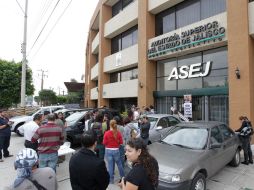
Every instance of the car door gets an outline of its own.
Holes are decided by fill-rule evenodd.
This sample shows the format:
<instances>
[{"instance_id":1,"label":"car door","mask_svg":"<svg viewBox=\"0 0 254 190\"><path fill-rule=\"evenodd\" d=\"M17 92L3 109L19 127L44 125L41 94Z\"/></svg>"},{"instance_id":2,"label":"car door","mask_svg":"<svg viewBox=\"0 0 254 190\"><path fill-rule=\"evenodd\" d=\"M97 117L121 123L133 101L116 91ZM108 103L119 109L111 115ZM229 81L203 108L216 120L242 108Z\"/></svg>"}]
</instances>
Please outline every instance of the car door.
<instances>
[{"instance_id":1,"label":"car door","mask_svg":"<svg viewBox=\"0 0 254 190\"><path fill-rule=\"evenodd\" d=\"M210 176L214 174L221 169L224 165L224 154L223 141L223 137L220 130L218 126L215 126L210 129L210 138L209 136L207 159L208 174ZM222 146L218 148L211 148L212 145L217 145L215 144L220 145Z\"/></svg>"},{"instance_id":2,"label":"car door","mask_svg":"<svg viewBox=\"0 0 254 190\"><path fill-rule=\"evenodd\" d=\"M236 150L235 145L234 132L230 129L224 124L218 125L224 139L223 144L223 148L224 154L223 152L224 161L225 161L224 165L228 164L232 159L234 155Z\"/></svg>"}]
</instances>

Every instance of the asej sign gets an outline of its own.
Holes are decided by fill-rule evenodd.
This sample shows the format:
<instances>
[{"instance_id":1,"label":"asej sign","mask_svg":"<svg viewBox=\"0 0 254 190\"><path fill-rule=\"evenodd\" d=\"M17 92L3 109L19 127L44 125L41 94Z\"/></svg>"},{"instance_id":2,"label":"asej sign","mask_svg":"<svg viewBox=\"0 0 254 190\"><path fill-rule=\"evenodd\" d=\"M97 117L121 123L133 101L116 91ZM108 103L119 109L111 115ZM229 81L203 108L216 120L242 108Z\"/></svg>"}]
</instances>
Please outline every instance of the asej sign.
<instances>
[{"instance_id":1,"label":"asej sign","mask_svg":"<svg viewBox=\"0 0 254 190\"><path fill-rule=\"evenodd\" d=\"M171 80L176 79L174 80L183 79L194 78L203 77L207 76L209 74L211 67L211 61L207 61L209 62L206 62L205 66L202 66L205 64L199 63L192 64L187 66L187 65L182 66L178 68L179 67L174 67L170 73L168 79L169 80ZM201 70L205 69L204 70L204 71Z\"/></svg>"},{"instance_id":2,"label":"asej sign","mask_svg":"<svg viewBox=\"0 0 254 190\"><path fill-rule=\"evenodd\" d=\"M226 31L225 27L220 26L218 21L214 21L183 31L179 33L175 33L158 40L154 41L153 42L149 44L148 53L147 51L148 57L148 59L152 59L157 58L161 56L163 56L172 52L181 51L186 49L190 49L201 45L204 44L210 44L214 43L218 41L222 41L225 36Z\"/></svg>"}]
</instances>

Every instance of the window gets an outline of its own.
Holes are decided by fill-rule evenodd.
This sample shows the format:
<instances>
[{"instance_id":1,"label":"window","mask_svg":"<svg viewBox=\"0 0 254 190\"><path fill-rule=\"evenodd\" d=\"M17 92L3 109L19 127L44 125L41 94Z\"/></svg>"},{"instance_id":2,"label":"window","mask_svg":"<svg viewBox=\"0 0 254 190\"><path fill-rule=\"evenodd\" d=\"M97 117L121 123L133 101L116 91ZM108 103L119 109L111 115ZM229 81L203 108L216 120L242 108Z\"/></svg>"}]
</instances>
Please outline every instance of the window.
<instances>
[{"instance_id":1,"label":"window","mask_svg":"<svg viewBox=\"0 0 254 190\"><path fill-rule=\"evenodd\" d=\"M226 0L195 0L187 1L187 0L180 3L156 15L156 32L155 30L156 36L157 36L177 29L193 23L221 13L225 11L226 9Z\"/></svg>"},{"instance_id":2,"label":"window","mask_svg":"<svg viewBox=\"0 0 254 190\"><path fill-rule=\"evenodd\" d=\"M227 140L233 136L233 134L232 130L231 130L225 125L220 125L219 127L223 135L225 141L226 140Z\"/></svg>"},{"instance_id":3,"label":"window","mask_svg":"<svg viewBox=\"0 0 254 190\"><path fill-rule=\"evenodd\" d=\"M136 44L138 39L138 28L136 25L128 30L111 39L111 54L117 53L118 52L124 49Z\"/></svg>"},{"instance_id":4,"label":"window","mask_svg":"<svg viewBox=\"0 0 254 190\"><path fill-rule=\"evenodd\" d=\"M177 28L180 28L187 25L191 24L200 20L200 1L198 0L194 0L190 1L185 1L177 6L176 9L176 24Z\"/></svg>"},{"instance_id":5,"label":"window","mask_svg":"<svg viewBox=\"0 0 254 190\"><path fill-rule=\"evenodd\" d=\"M180 123L180 121L174 117L168 117L169 122L169 126L173 126L179 123Z\"/></svg>"},{"instance_id":6,"label":"window","mask_svg":"<svg viewBox=\"0 0 254 190\"><path fill-rule=\"evenodd\" d=\"M167 118L163 117L165 118L161 118L158 123L157 126L157 127L161 126L163 128L167 128L168 126L168 122Z\"/></svg>"},{"instance_id":7,"label":"window","mask_svg":"<svg viewBox=\"0 0 254 190\"><path fill-rule=\"evenodd\" d=\"M192 78L188 79L178 80L178 89L189 89L202 88L202 78L200 77L198 78ZM202 58L201 53L195 53L197 54L193 54L185 56L184 56L178 59L178 67L185 65L189 66L189 65L197 63L201 63L202 62Z\"/></svg>"},{"instance_id":8,"label":"window","mask_svg":"<svg viewBox=\"0 0 254 190\"><path fill-rule=\"evenodd\" d=\"M227 48L225 47L221 48L219 48L211 50L205 51L203 54L203 62L205 62L212 61L212 65L211 70L208 76L204 77L204 87L213 87L228 86L228 79L227 52Z\"/></svg>"},{"instance_id":9,"label":"window","mask_svg":"<svg viewBox=\"0 0 254 190\"><path fill-rule=\"evenodd\" d=\"M216 144L224 142L223 141L223 140L222 136L218 127L214 127L211 129L211 133L210 142L212 144Z\"/></svg>"},{"instance_id":10,"label":"window","mask_svg":"<svg viewBox=\"0 0 254 190\"><path fill-rule=\"evenodd\" d=\"M201 19L205 19L214 15L224 12L226 9L226 1L224 0L201 0Z\"/></svg>"},{"instance_id":11,"label":"window","mask_svg":"<svg viewBox=\"0 0 254 190\"><path fill-rule=\"evenodd\" d=\"M119 13L132 2L134 1L132 0L119 0L116 4L112 6L112 17L116 16L118 13Z\"/></svg>"},{"instance_id":12,"label":"window","mask_svg":"<svg viewBox=\"0 0 254 190\"><path fill-rule=\"evenodd\" d=\"M201 52L187 55L177 58L173 58L160 61L157 62L157 91L173 90L192 89L202 88L219 87L223 87L228 86L228 78L227 47L223 47ZM177 67L179 72L180 66L186 65L188 66L192 64L199 63L203 63L202 67L203 73L206 68L206 62L211 61L210 71L206 77L202 77L185 79L178 79L180 80L171 79L169 82L168 78L173 68Z\"/></svg>"},{"instance_id":13,"label":"window","mask_svg":"<svg viewBox=\"0 0 254 190\"><path fill-rule=\"evenodd\" d=\"M136 68L128 70L125 71L122 71L114 73L111 73L110 76L110 83L118 82L123 81L131 80L139 78L138 77L138 69Z\"/></svg>"}]
</instances>

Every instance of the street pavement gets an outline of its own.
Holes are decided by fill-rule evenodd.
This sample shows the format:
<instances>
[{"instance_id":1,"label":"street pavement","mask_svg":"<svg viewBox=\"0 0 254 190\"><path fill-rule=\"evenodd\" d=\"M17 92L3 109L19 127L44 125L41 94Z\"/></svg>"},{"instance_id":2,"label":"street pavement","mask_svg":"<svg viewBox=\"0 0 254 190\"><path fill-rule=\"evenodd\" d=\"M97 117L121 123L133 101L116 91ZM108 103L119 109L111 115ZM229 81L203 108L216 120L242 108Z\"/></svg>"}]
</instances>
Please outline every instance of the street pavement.
<instances>
[{"instance_id":1,"label":"street pavement","mask_svg":"<svg viewBox=\"0 0 254 190\"><path fill-rule=\"evenodd\" d=\"M254 164L248 166L241 164L239 167L235 168L227 166L217 174L211 178L207 180L207 190L254 190ZM0 163L0 190L4 189L5 186L12 184L16 176L16 172L13 165L15 156L10 158L4 159L4 162ZM62 163L57 167L57 171L58 189L61 190L71 190L71 186L70 184L68 166L71 155L66 155L66 161ZM19 150L23 149L24 137L19 137L14 133L12 133L11 144L9 149L11 154L17 154ZM120 190L120 188L116 185L109 185L108 190ZM251 147L254 153L254 146ZM114 180L117 181L119 180L119 177ZM76 174L79 175L81 174ZM85 174L84 177L85 179Z\"/></svg>"}]
</instances>

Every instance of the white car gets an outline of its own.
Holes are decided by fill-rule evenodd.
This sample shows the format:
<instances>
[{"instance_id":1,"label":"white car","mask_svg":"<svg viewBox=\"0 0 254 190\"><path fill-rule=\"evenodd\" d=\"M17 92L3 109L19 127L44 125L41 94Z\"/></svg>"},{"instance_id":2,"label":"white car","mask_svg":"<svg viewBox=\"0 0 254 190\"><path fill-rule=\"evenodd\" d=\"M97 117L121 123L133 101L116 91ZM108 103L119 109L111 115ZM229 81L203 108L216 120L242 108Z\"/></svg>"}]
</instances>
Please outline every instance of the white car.
<instances>
[{"instance_id":1,"label":"white car","mask_svg":"<svg viewBox=\"0 0 254 190\"><path fill-rule=\"evenodd\" d=\"M63 109L65 107L63 106L49 106L45 107L42 107L38 110L36 112L32 113L29 115L25 115L13 117L9 120L12 122L11 126L11 130L21 136L22 134L21 135L17 129L25 123L30 121L33 120L33 119L35 115L41 113L39 114L43 114L45 110L46 111L50 111L48 112L52 113L57 110L59 109Z\"/></svg>"}]
</instances>

